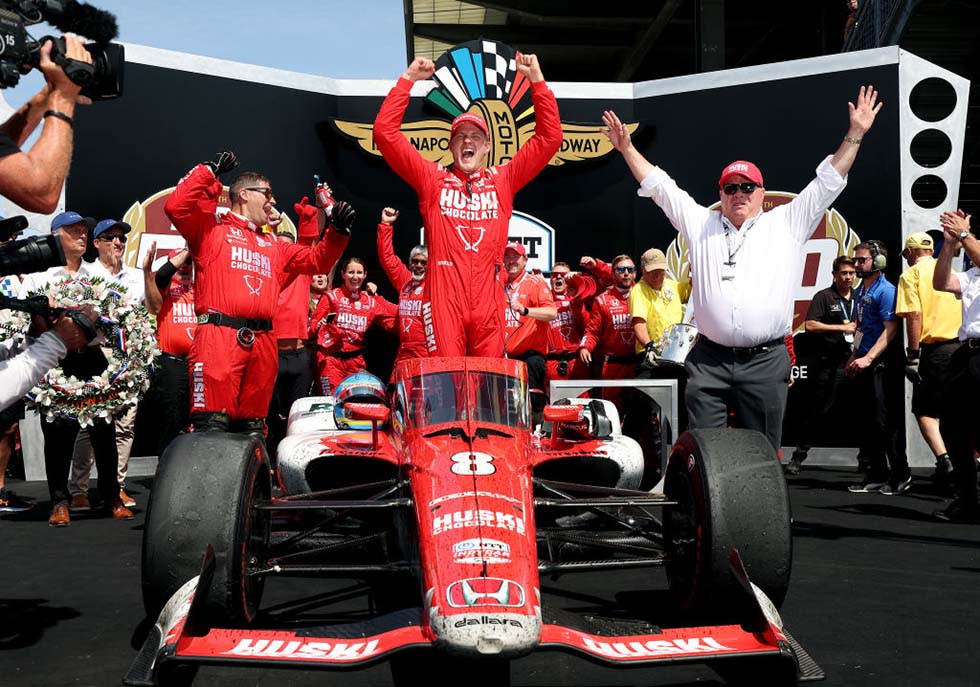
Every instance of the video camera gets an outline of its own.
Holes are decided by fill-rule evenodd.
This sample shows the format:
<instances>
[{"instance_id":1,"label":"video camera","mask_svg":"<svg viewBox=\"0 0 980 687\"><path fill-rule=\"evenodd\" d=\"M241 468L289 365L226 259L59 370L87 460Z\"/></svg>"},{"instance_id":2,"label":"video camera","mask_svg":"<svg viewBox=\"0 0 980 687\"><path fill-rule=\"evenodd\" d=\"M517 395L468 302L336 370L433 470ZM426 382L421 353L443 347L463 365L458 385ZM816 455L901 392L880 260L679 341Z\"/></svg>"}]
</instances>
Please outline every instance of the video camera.
<instances>
[{"instance_id":1,"label":"video camera","mask_svg":"<svg viewBox=\"0 0 980 687\"><path fill-rule=\"evenodd\" d=\"M51 267L67 264L64 252L59 236L51 234L10 241L28 226L25 216L19 215L0 221L0 253L0 277L12 274L24 274L43 271Z\"/></svg>"},{"instance_id":2,"label":"video camera","mask_svg":"<svg viewBox=\"0 0 980 687\"><path fill-rule=\"evenodd\" d=\"M70 79L82 88L81 94L93 100L101 100L120 97L123 87L124 46L109 42L119 34L115 15L74 0L0 0L0 88L16 87L22 74L26 74L39 65L41 47L48 38L55 42L50 58L62 68ZM93 57L93 64L71 59L65 55L65 39L46 36L37 42L24 27L46 21L62 31L80 34L96 41L84 46Z\"/></svg>"}]
</instances>

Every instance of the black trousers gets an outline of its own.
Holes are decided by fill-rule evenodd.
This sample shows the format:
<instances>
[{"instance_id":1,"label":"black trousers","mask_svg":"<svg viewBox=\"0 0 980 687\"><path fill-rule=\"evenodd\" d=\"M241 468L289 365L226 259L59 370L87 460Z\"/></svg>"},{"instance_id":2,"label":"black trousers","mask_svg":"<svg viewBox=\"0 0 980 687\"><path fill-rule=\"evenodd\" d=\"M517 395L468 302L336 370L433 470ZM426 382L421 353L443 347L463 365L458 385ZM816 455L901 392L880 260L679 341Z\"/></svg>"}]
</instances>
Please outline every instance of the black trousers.
<instances>
[{"instance_id":1,"label":"black trousers","mask_svg":"<svg viewBox=\"0 0 980 687\"><path fill-rule=\"evenodd\" d=\"M163 353L157 360L157 367L154 373L150 390L146 399L154 410L155 423L158 433L158 456L162 454L171 441L182 431L188 427L189 421L190 392L189 367L186 357Z\"/></svg>"},{"instance_id":2,"label":"black trousers","mask_svg":"<svg viewBox=\"0 0 980 687\"><path fill-rule=\"evenodd\" d=\"M79 422L62 418L57 418L50 422L42 418L41 427L44 440L45 469L50 496L53 504L69 501L68 479L75 440L80 429ZM114 422L107 422L100 420L87 428L93 448L99 475L98 482L99 491L106 507L110 507L119 497L120 488L116 478L118 458Z\"/></svg>"},{"instance_id":3,"label":"black trousers","mask_svg":"<svg viewBox=\"0 0 980 687\"><path fill-rule=\"evenodd\" d=\"M730 408L734 413L734 426L755 430L764 433L776 450L780 448L783 419L785 412L791 361L784 344L776 343L754 352L734 350L711 344L702 340L695 344L685 363L688 379L685 397L690 428L710 428L727 426Z\"/></svg>"},{"instance_id":4,"label":"black trousers","mask_svg":"<svg viewBox=\"0 0 980 687\"><path fill-rule=\"evenodd\" d=\"M949 363L944 406L940 421L940 428L954 467L953 477L959 497L965 504L974 505L978 504L977 466L973 451L980 446L980 422L977 417L976 406L980 393L980 348L972 348L967 344L962 344L952 355Z\"/></svg>"},{"instance_id":5,"label":"black trousers","mask_svg":"<svg viewBox=\"0 0 980 687\"><path fill-rule=\"evenodd\" d=\"M892 355L892 360L884 360L880 358L854 378L854 406L860 419L859 451L870 461L868 480L873 482L905 479L909 473L903 418L904 414L904 387L901 361Z\"/></svg>"},{"instance_id":6,"label":"black trousers","mask_svg":"<svg viewBox=\"0 0 980 687\"><path fill-rule=\"evenodd\" d=\"M848 357L826 357L822 356L815 359L808 367L808 377L801 412L795 413L796 419L794 426L796 433L798 450L805 452L814 444L819 442L821 434L826 434L826 428L835 404L842 391L849 383L844 371Z\"/></svg>"},{"instance_id":7,"label":"black trousers","mask_svg":"<svg viewBox=\"0 0 980 687\"><path fill-rule=\"evenodd\" d=\"M267 418L268 435L267 444L269 455L274 458L277 445L285 435L289 411L293 402L310 394L310 390L314 380L314 367L311 352L308 348L293 350L279 350L278 355L278 372Z\"/></svg>"},{"instance_id":8,"label":"black trousers","mask_svg":"<svg viewBox=\"0 0 980 687\"><path fill-rule=\"evenodd\" d=\"M524 361L527 367L531 407L533 412L539 413L544 409L546 399L545 374L546 367L545 358L542 354L536 351L530 351L520 355L512 356L516 359Z\"/></svg>"}]
</instances>

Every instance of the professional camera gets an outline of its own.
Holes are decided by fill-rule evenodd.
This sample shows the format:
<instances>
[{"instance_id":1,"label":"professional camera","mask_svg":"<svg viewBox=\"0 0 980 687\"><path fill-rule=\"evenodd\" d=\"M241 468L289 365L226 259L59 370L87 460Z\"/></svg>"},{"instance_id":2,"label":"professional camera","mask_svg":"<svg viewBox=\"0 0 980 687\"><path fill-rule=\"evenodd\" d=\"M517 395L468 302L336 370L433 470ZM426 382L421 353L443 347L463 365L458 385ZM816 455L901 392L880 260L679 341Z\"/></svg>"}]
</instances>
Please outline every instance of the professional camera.
<instances>
[{"instance_id":1,"label":"professional camera","mask_svg":"<svg viewBox=\"0 0 980 687\"><path fill-rule=\"evenodd\" d=\"M110 99L121 96L123 84L124 46L109 42L119 34L115 15L74 0L0 0L0 89L16 86L22 74L26 74L39 65L41 47L48 38L55 42L50 58L62 68L71 80L82 87L81 94L94 100ZM92 65L66 57L64 38L43 37L39 42L29 35L25 27L45 21L63 31L76 33L95 40L85 46L94 59Z\"/></svg>"},{"instance_id":2,"label":"professional camera","mask_svg":"<svg viewBox=\"0 0 980 687\"><path fill-rule=\"evenodd\" d=\"M13 241L9 241L27 227L27 219L23 216L16 216L0 221L0 242L5 242L0 248L0 276L15 274L24 274L43 271L51 267L67 264L61 241L57 235L50 234Z\"/></svg>"}]
</instances>

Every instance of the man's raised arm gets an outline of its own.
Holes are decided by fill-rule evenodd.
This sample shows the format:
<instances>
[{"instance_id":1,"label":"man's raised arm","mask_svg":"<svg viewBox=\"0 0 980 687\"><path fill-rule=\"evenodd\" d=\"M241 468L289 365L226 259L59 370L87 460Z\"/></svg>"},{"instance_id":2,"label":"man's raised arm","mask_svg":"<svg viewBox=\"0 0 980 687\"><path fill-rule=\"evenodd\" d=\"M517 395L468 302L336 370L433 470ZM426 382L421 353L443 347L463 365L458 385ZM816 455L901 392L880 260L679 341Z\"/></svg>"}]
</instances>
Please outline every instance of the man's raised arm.
<instances>
[{"instance_id":1,"label":"man's raised arm","mask_svg":"<svg viewBox=\"0 0 980 687\"><path fill-rule=\"evenodd\" d=\"M516 63L517 70L525 76L531 84L531 92L535 113L535 130L533 135L518 151L509 165L512 182L512 188L516 192L542 171L561 146L563 134L556 100L553 93L546 84L536 55L517 52Z\"/></svg>"},{"instance_id":2,"label":"man's raised arm","mask_svg":"<svg viewBox=\"0 0 980 687\"><path fill-rule=\"evenodd\" d=\"M849 126L848 131L840 146L831 159L831 163L842 177L846 177L856 158L857 153L864 136L872 126L877 114L883 106L883 102L877 102L878 94L872 86L868 85L860 88L856 104L848 102L849 114Z\"/></svg>"},{"instance_id":3,"label":"man's raised arm","mask_svg":"<svg viewBox=\"0 0 980 687\"><path fill-rule=\"evenodd\" d=\"M412 85L417 81L430 79L435 71L435 63L427 58L416 57L403 74L385 99L374 123L373 136L378 149L391 168L417 191L421 188L428 163L401 132L401 128L405 111L409 102Z\"/></svg>"}]
</instances>

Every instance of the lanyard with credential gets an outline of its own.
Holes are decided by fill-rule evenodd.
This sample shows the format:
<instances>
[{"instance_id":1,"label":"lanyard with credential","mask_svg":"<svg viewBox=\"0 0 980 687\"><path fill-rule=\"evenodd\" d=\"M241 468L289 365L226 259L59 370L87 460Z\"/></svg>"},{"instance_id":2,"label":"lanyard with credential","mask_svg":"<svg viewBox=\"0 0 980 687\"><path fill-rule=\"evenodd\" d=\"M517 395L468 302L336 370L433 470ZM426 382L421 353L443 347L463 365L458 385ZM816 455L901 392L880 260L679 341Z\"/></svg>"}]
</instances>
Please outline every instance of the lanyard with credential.
<instances>
[{"instance_id":1,"label":"lanyard with credential","mask_svg":"<svg viewBox=\"0 0 980 687\"><path fill-rule=\"evenodd\" d=\"M853 296L850 301L850 311L845 304L845 299L839 298L840 303L844 321L845 324L850 323L853 316L855 301Z\"/></svg>"},{"instance_id":2,"label":"lanyard with credential","mask_svg":"<svg viewBox=\"0 0 980 687\"><path fill-rule=\"evenodd\" d=\"M857 307L858 309L858 316L857 321L859 328L864 321L864 303L865 297L873 301L875 293L880 287L881 282L883 278L880 276L866 291L863 283L859 290Z\"/></svg>"}]
</instances>

